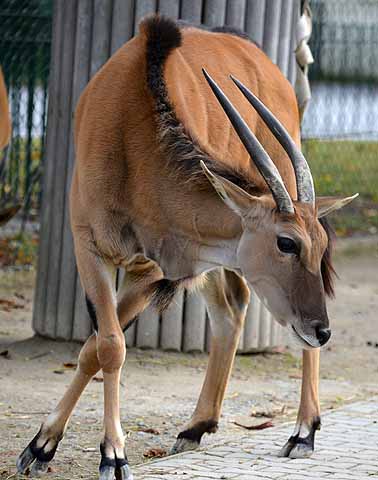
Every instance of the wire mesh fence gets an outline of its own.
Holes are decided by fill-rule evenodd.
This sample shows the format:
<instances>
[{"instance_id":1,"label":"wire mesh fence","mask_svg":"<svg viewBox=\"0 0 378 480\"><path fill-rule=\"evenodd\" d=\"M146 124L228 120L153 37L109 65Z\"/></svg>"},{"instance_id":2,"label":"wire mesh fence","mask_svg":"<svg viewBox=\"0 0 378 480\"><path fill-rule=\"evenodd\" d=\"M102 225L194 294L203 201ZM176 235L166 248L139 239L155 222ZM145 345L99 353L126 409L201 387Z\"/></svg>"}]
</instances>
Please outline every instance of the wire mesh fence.
<instances>
[{"instance_id":1,"label":"wire mesh fence","mask_svg":"<svg viewBox=\"0 0 378 480\"><path fill-rule=\"evenodd\" d=\"M312 100L305 115L302 130L304 140L303 148L312 167L318 195L348 195L359 191L360 199L343 214L335 217L336 227L340 234L358 231L376 233L378 226L378 39L378 2L374 0L312 0L310 4L313 12L313 32L310 43L315 60L310 69ZM0 64L3 69L8 89L13 125L12 140L0 163L0 203L11 197L23 198L23 218L36 218L40 204L47 105L47 87L49 67L52 20L52 0L3 0L0 5ZM247 8L255 0L245 0Z\"/></svg>"},{"instance_id":2,"label":"wire mesh fence","mask_svg":"<svg viewBox=\"0 0 378 480\"><path fill-rule=\"evenodd\" d=\"M304 151L311 164L318 194L329 195L347 195L359 192L360 196L350 207L336 215L333 220L339 233L346 234L357 232L365 232L376 233L378 228L378 53L378 3L374 0L312 0L311 5L313 16L313 33L310 43L315 62L310 69L310 78L312 90L312 99L304 118L302 133L304 140Z\"/></svg>"},{"instance_id":3,"label":"wire mesh fence","mask_svg":"<svg viewBox=\"0 0 378 480\"><path fill-rule=\"evenodd\" d=\"M0 23L1 27L0 44L0 62L4 75L8 92L12 123L12 135L10 144L0 156L0 205L19 199L23 206L22 213L25 220L36 216L40 205L41 189L41 176L43 168L43 159L47 106L47 87L50 57L52 5L50 0L3 0L0 4Z\"/></svg>"}]
</instances>

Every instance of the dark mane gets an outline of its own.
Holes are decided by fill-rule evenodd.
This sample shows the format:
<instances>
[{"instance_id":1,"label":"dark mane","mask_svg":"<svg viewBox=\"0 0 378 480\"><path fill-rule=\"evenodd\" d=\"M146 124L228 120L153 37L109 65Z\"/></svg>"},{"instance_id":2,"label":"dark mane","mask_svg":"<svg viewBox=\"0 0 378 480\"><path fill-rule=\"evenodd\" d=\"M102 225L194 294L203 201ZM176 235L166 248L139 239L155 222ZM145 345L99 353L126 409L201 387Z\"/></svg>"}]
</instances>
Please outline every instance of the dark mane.
<instances>
[{"instance_id":1,"label":"dark mane","mask_svg":"<svg viewBox=\"0 0 378 480\"><path fill-rule=\"evenodd\" d=\"M325 252L322 259L321 264L321 271L325 293L330 297L334 297L334 279L336 275L336 272L333 266L332 259L333 248L335 240L335 233L328 220L324 217L319 220L327 235L328 240L328 244Z\"/></svg>"},{"instance_id":2,"label":"dark mane","mask_svg":"<svg viewBox=\"0 0 378 480\"><path fill-rule=\"evenodd\" d=\"M182 39L180 28L176 22L164 16L152 16L143 21L141 25L141 30L146 36L147 83L154 100L159 140L162 147L167 154L167 159L170 165L170 169L185 181L189 180L195 183L199 188L210 189L210 185L202 171L200 164L201 160L215 173L224 177L250 193L254 194L258 193L255 187L243 173L214 160L203 150L197 141L178 119L169 98L163 74L164 64L170 53L181 45Z\"/></svg>"},{"instance_id":3,"label":"dark mane","mask_svg":"<svg viewBox=\"0 0 378 480\"><path fill-rule=\"evenodd\" d=\"M225 26L214 27L210 30L213 32L224 33L239 37L244 39L252 43L258 47L258 48L262 49L261 45L260 45L250 37L247 33L240 29L239 28L227 25L223 25Z\"/></svg>"},{"instance_id":4,"label":"dark mane","mask_svg":"<svg viewBox=\"0 0 378 480\"><path fill-rule=\"evenodd\" d=\"M242 38L252 43L258 47L258 48L262 49L262 47L245 32L239 28L229 25L210 27L204 24L195 24L188 22L184 20L178 20L177 25L181 28L187 28L194 27L199 29L216 33L223 33L228 34Z\"/></svg>"}]
</instances>

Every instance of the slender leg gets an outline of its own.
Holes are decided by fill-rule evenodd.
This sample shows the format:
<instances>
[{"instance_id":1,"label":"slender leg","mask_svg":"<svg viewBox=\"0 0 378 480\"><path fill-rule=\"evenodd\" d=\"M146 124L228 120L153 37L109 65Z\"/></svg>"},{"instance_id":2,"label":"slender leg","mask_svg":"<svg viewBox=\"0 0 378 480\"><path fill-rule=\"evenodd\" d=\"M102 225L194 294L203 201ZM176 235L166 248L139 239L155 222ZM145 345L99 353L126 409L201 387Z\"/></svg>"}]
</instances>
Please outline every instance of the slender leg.
<instances>
[{"instance_id":1,"label":"slender leg","mask_svg":"<svg viewBox=\"0 0 378 480\"><path fill-rule=\"evenodd\" d=\"M302 386L301 395L301 399L294 434L289 439L280 452L280 456L296 458L310 457L314 450L315 432L320 429L321 423L320 416L319 393L319 371L320 349L314 349L312 350L303 350Z\"/></svg>"},{"instance_id":2,"label":"slender leg","mask_svg":"<svg viewBox=\"0 0 378 480\"><path fill-rule=\"evenodd\" d=\"M92 334L82 347L79 357L77 370L73 379L65 394L57 406L42 424L38 433L22 453L17 462L18 471L22 473L33 463L31 475L37 475L45 471L49 463L54 456L60 440L62 439L75 406L86 386L94 375L101 369L97 353L97 340L96 335ZM126 268L126 272L123 283L118 293L118 302L117 311L121 327L125 328L129 322L149 304L151 296L150 284L162 278L162 273L157 265L142 259L138 256L132 260ZM109 427L112 431L118 425L117 418L117 411L114 415L116 419ZM108 398L109 411L105 416L112 416L111 403ZM112 436L120 436L120 431L112 432ZM128 473L125 465L123 474ZM94 308L91 313L97 317ZM106 456L106 450L102 456ZM119 464L123 462L118 460Z\"/></svg>"},{"instance_id":3,"label":"slender leg","mask_svg":"<svg viewBox=\"0 0 378 480\"><path fill-rule=\"evenodd\" d=\"M59 443L63 436L67 425L73 410L81 394L92 377L99 370L96 352L96 340L93 334L85 343L80 353L77 371L70 385L65 394L52 413L51 412L41 426L40 430L23 452L21 454L17 462L17 468L20 473L24 472L29 465L35 460L33 465L31 475L37 475L47 470L48 464L54 456Z\"/></svg>"},{"instance_id":4,"label":"slender leg","mask_svg":"<svg viewBox=\"0 0 378 480\"><path fill-rule=\"evenodd\" d=\"M212 273L203 291L206 302L211 323L212 339L208 366L205 379L195 411L186 429L180 433L171 453L176 453L197 448L204 433L214 433L217 429L225 392L228 383L246 312L249 301L249 290L244 280L232 272L220 270Z\"/></svg>"},{"instance_id":5,"label":"slender leg","mask_svg":"<svg viewBox=\"0 0 378 480\"><path fill-rule=\"evenodd\" d=\"M115 475L117 479L126 480L132 480L132 476L125 451L125 442L120 421L119 388L121 368L124 358L119 358L114 362L108 360L114 349L113 344L108 351L109 343L102 352L97 346L97 353L104 377L104 435L101 447L100 480L113 480ZM140 290L140 282L134 280L143 274L144 282L148 281L152 283L163 276L161 270L151 261L141 258L136 258L134 268L127 269L123 288L127 290L119 304L118 312L123 318L123 322L126 322L124 309L127 309L127 315L129 319L131 313L137 314L148 305L150 299L148 294L136 296L135 287ZM134 312L127 308L128 302L134 295ZM99 327L98 338L101 338L101 323L99 320ZM124 352L126 350L124 336L122 335ZM120 332L122 333L121 326L117 324ZM107 329L102 336L108 335ZM142 288L142 292L147 290Z\"/></svg>"}]
</instances>

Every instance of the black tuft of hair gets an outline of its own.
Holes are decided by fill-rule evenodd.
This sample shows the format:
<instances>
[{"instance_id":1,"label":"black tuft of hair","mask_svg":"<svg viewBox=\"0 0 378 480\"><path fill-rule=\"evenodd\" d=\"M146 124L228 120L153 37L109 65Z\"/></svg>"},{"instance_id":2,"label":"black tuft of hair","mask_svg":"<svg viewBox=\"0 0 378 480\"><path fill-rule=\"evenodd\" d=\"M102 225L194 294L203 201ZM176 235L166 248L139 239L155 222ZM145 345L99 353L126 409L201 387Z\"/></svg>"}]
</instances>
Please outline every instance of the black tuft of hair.
<instances>
[{"instance_id":1,"label":"black tuft of hair","mask_svg":"<svg viewBox=\"0 0 378 480\"><path fill-rule=\"evenodd\" d=\"M89 315L92 322L93 329L97 332L98 330L98 324L95 306L94 306L93 302L89 299L88 295L85 295L86 304Z\"/></svg>"},{"instance_id":2,"label":"black tuft of hair","mask_svg":"<svg viewBox=\"0 0 378 480\"><path fill-rule=\"evenodd\" d=\"M183 280L173 281L166 279L162 279L152 284L152 303L158 310L161 313L167 309L171 303Z\"/></svg>"},{"instance_id":3,"label":"black tuft of hair","mask_svg":"<svg viewBox=\"0 0 378 480\"><path fill-rule=\"evenodd\" d=\"M252 43L258 47L258 48L262 49L261 45L259 45L256 41L252 40L248 34L239 28L227 25L222 26L214 27L210 30L215 33L223 33L228 34L242 38Z\"/></svg>"},{"instance_id":4,"label":"black tuft of hair","mask_svg":"<svg viewBox=\"0 0 378 480\"><path fill-rule=\"evenodd\" d=\"M323 256L321 263L321 271L325 293L330 297L335 297L334 288L334 279L337 275L332 262L332 258L333 248L336 237L334 230L327 219L324 217L319 219L320 223L324 229L327 235L328 242L327 247Z\"/></svg>"},{"instance_id":5,"label":"black tuft of hair","mask_svg":"<svg viewBox=\"0 0 378 480\"><path fill-rule=\"evenodd\" d=\"M171 51L181 46L182 39L181 32L177 24L171 19L167 17L158 15L153 15L144 20L140 26L141 33L145 35L147 40L146 47L147 73L147 84L155 98L160 98L165 92L165 84L163 78L163 72L164 64Z\"/></svg>"},{"instance_id":6,"label":"black tuft of hair","mask_svg":"<svg viewBox=\"0 0 378 480\"><path fill-rule=\"evenodd\" d=\"M172 50L180 47L182 39L180 28L185 28L185 26L177 23L170 19L163 16L152 16L143 21L140 27L142 32L146 37L146 42L147 84L153 97L157 130L160 146L164 150L171 171L184 181L191 180L201 189L213 191L200 166L200 161L204 162L213 172L226 178L251 194L258 194L257 189L243 173L214 160L204 151L179 120L169 99L164 76L164 64Z\"/></svg>"}]
</instances>

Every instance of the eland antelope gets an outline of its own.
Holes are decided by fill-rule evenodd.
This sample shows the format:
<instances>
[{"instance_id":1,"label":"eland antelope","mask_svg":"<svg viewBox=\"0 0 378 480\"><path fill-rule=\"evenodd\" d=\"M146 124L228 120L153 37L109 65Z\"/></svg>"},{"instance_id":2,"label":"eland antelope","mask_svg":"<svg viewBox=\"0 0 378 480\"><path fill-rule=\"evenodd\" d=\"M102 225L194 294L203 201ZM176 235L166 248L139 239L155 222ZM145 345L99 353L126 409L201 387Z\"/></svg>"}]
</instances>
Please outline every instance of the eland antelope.
<instances>
[{"instance_id":1,"label":"eland antelope","mask_svg":"<svg viewBox=\"0 0 378 480\"><path fill-rule=\"evenodd\" d=\"M32 475L46 470L66 429L73 409L88 382L101 368L104 379L104 430L101 445L100 480L133 478L127 460L119 410L119 383L126 352L124 332L138 314L151 303L164 310L178 289L197 284L203 293L211 321L212 340L208 368L196 409L186 428L179 434L172 452L197 448L203 435L217 431L221 407L249 301L249 286L253 287L281 325L286 325L303 348L303 377L301 401L295 431L281 451L282 456L298 457L311 455L315 432L320 426L318 391L319 349L331 336L324 295L333 293L330 234L322 217L353 199L315 198L313 182L308 165L300 150L300 127L297 103L292 87L279 70L257 46L242 35L223 29L209 31L177 24L166 17L152 16L140 24L140 33L121 48L90 81L77 105L75 134L76 160L70 198L71 223L78 269L95 331L82 347L75 377L56 409L46 418L37 434L18 459L18 468L22 473L33 462ZM116 292L114 279L117 267L125 270L124 282Z\"/></svg>"},{"instance_id":2,"label":"eland antelope","mask_svg":"<svg viewBox=\"0 0 378 480\"><path fill-rule=\"evenodd\" d=\"M11 123L11 119L9 111L8 98L7 91L3 75L1 68L0 69L0 155L2 154L2 150L7 146L10 140L12 128ZM20 205L17 203L11 206L5 205L0 207L0 227L6 223L19 211Z\"/></svg>"},{"instance_id":3,"label":"eland antelope","mask_svg":"<svg viewBox=\"0 0 378 480\"><path fill-rule=\"evenodd\" d=\"M11 124L9 111L8 100L7 92L3 75L1 68L0 69L0 152L9 142L11 131Z\"/></svg>"}]
</instances>

